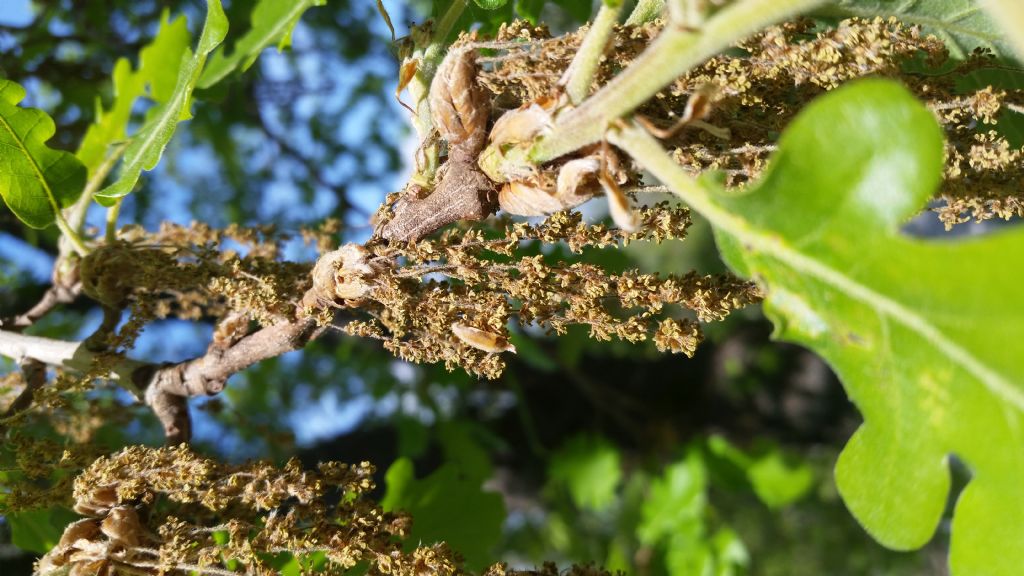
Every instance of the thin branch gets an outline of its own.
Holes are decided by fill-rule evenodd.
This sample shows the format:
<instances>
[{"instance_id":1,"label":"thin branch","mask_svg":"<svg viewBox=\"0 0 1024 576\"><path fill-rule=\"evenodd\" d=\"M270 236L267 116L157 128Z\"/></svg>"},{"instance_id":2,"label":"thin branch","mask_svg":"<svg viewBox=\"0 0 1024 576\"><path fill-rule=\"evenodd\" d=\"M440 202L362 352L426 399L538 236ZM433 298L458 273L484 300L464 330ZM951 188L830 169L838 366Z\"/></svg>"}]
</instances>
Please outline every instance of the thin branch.
<instances>
[{"instance_id":1,"label":"thin branch","mask_svg":"<svg viewBox=\"0 0 1024 576\"><path fill-rule=\"evenodd\" d=\"M111 369L111 375L123 386L144 399L164 426L168 442L174 444L187 441L190 435L191 427L187 406L187 397L215 394L223 390L230 376L258 362L303 347L322 331L313 319L303 318L298 320L266 327L244 338L227 348L212 348L203 356L179 363L158 365L125 358L119 359ZM87 342L69 342L0 330L0 355L23 361L33 361L81 372L87 372L101 353L91 350Z\"/></svg>"},{"instance_id":2,"label":"thin branch","mask_svg":"<svg viewBox=\"0 0 1024 576\"><path fill-rule=\"evenodd\" d=\"M186 397L216 394L223 390L230 376L261 361L305 346L319 331L314 319L305 319L268 326L244 338L226 349L213 349L203 356L180 363L161 366L154 369L151 364L142 370L136 370L133 376L135 383L149 395L156 391Z\"/></svg>"},{"instance_id":3,"label":"thin branch","mask_svg":"<svg viewBox=\"0 0 1024 576\"><path fill-rule=\"evenodd\" d=\"M21 364L25 386L19 394L0 417L0 437L4 436L8 423L31 406L36 392L46 384L46 369L44 364L33 360L24 360Z\"/></svg>"},{"instance_id":4,"label":"thin branch","mask_svg":"<svg viewBox=\"0 0 1024 576\"><path fill-rule=\"evenodd\" d=\"M665 0L639 0L627 20L625 24L635 26L644 24L653 20L661 15L665 5Z\"/></svg>"},{"instance_id":5,"label":"thin branch","mask_svg":"<svg viewBox=\"0 0 1024 576\"><path fill-rule=\"evenodd\" d=\"M66 341L0 330L0 356L4 356L20 362L32 360L51 366L58 367L78 372L87 372L100 354L89 349L86 342ZM131 387L133 372L147 363L122 358L111 371L110 376Z\"/></svg>"},{"instance_id":6,"label":"thin branch","mask_svg":"<svg viewBox=\"0 0 1024 576\"><path fill-rule=\"evenodd\" d=\"M45 291L41 299L29 310L22 314L7 318L0 318L0 329L10 331L19 331L32 325L59 305L73 302L81 292L81 282L76 282L70 285L53 284Z\"/></svg>"}]
</instances>

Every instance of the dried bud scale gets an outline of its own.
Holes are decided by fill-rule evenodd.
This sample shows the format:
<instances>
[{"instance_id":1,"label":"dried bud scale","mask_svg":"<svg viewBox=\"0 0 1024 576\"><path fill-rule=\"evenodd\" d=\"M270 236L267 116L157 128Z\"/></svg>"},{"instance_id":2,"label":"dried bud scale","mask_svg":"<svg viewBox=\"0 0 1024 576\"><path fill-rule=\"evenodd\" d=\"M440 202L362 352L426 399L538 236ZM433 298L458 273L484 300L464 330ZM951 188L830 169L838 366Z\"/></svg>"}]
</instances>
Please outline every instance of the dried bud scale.
<instances>
[{"instance_id":1,"label":"dried bud scale","mask_svg":"<svg viewBox=\"0 0 1024 576\"><path fill-rule=\"evenodd\" d=\"M304 470L294 459L280 468L261 462L232 466L205 459L183 446L158 449L132 447L95 461L75 479L76 507L91 517L69 525L57 546L38 562L36 573L45 576L62 570L92 574L103 573L117 566L118 572L151 573L203 572L200 567L216 568L216 573L272 573L266 557L283 550L323 553L333 569L348 570L360 562L405 573L426 561L445 565L454 572L460 563L447 548L421 548L405 554L400 540L409 528L408 518L386 513L365 498L373 488L372 467L367 463L352 466L333 462L321 463L316 470ZM227 541L215 539L214 532L226 532ZM227 560L235 562L236 569L222 563Z\"/></svg>"},{"instance_id":2,"label":"dried bud scale","mask_svg":"<svg viewBox=\"0 0 1024 576\"><path fill-rule=\"evenodd\" d=\"M483 147L486 136L486 128L490 114L490 97L477 82L478 68L475 49L465 44L451 48L439 67L431 83L429 102L432 117L441 135L449 144L449 157L459 161L472 161Z\"/></svg>"}]
</instances>

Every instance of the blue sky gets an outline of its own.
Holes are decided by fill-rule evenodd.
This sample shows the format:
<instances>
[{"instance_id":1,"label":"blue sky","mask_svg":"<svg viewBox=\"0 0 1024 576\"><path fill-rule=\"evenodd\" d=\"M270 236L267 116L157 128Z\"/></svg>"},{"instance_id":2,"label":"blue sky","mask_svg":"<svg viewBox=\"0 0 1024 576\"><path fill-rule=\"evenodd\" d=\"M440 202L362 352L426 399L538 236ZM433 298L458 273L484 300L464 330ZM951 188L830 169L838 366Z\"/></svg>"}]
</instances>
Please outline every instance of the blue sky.
<instances>
[{"instance_id":1,"label":"blue sky","mask_svg":"<svg viewBox=\"0 0 1024 576\"><path fill-rule=\"evenodd\" d=\"M0 10L0 24L11 26L23 26L31 22L32 18L31 0L3 0L3 10Z\"/></svg>"},{"instance_id":2,"label":"blue sky","mask_svg":"<svg viewBox=\"0 0 1024 576\"><path fill-rule=\"evenodd\" d=\"M285 419L291 424L298 440L305 444L349 430L374 411L373 402L368 395L346 401L337 393L326 393L319 397L311 397ZM133 355L155 361L177 361L202 352L210 328L180 321L167 321L152 325L143 333ZM304 203L291 181L291 174L283 174L280 179L262 191L261 217L268 220L289 219L297 212L306 218L330 212L337 200L319 192L312 203ZM184 223L194 218L205 220L208 214L191 213L187 205L187 196L169 168L164 163L142 177L155 182L155 192L162 198L158 207L152 207L141 223L152 229L161 219ZM0 231L0 277L18 271L41 283L48 281L53 261L50 255ZM382 177L372 182L351 183L352 199L370 213L389 190L400 185L401 175L382 173ZM34 11L31 0L0 0L0 25L24 26L32 22ZM203 149L187 149L179 150L180 160L189 165L189 173L208 172L213 179L220 169ZM346 128L348 138L356 142L366 137L371 123L378 122L379 111L367 110L358 114ZM337 80L338 90L352 90L359 75L381 63L365 62L361 66L329 71ZM197 410L196 435L198 440L213 441L224 436L224 431ZM289 65L273 50L268 50L259 61L263 73L272 76L283 74L281 68ZM301 75L320 77L325 71L315 62L299 62L298 70L287 69ZM310 135L289 133L298 148L315 147ZM102 226L105 212L95 205L89 216L89 224ZM347 101L339 91L325 96L318 106ZM309 41L301 22L292 40L299 46ZM299 114L316 114L315 107L304 102L295 103ZM131 198L123 214L121 225L132 221ZM295 259L310 259L316 255L295 247L303 254L288 254ZM33 93L30 89L25 105L45 107L42 101L32 101ZM98 318L89 318L82 327L83 334L89 332ZM386 33L383 22L373 21L367 25ZM369 231L365 226L356 228L353 240ZM244 386L245 377L241 375L232 380L234 384ZM339 168L339 180L347 177L343 163ZM293 381L301 393L307 384ZM188 132L188 122L179 127L183 134ZM394 116L403 114L395 105ZM393 92L393 85L384 89ZM210 222L219 226L225 222Z\"/></svg>"}]
</instances>

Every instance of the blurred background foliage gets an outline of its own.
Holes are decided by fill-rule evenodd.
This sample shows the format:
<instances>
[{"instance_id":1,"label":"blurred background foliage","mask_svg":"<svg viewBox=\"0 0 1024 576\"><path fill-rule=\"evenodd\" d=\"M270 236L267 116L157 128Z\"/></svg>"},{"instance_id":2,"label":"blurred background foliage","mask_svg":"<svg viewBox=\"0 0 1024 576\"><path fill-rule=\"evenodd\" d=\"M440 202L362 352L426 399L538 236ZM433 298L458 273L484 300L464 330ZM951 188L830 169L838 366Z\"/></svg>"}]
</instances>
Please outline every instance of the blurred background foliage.
<instances>
[{"instance_id":1,"label":"blurred background foliage","mask_svg":"<svg viewBox=\"0 0 1024 576\"><path fill-rule=\"evenodd\" d=\"M846 512L833 486L830 467L860 419L829 369L810 352L768 341L769 325L754 311L709 327L709 339L693 359L657 354L652 346L594 342L580 329L556 339L526 330L513 337L519 352L500 381L480 382L437 366L410 365L395 359L373 342L329 334L304 350L262 363L237 376L219 397L196 402L196 446L230 460L299 456L309 465L321 460L372 461L378 466L379 495L385 508L409 510L416 519L410 544L446 539L477 569L498 558L528 567L543 561L593 563L642 575L941 574L945 569L946 529L922 552L888 552L873 542ZM341 220L343 240L361 240L369 234L369 216L387 192L401 187L416 145L407 113L394 99L398 65L389 31L373 1L331 0L301 17L289 51L267 50L246 75L197 94L193 119L181 125L162 162L126 201L121 219L155 229L161 221L276 225L287 232L331 217ZM154 37L163 11L185 15L195 39L206 5L200 0L17 0L25 18L0 24L1 74L27 87L27 105L45 109L59 125L53 147L74 150L92 119L97 100L110 104L110 73L117 58L136 59L139 49ZM159 425L124 395L108 389L91 392L70 408L64 426L40 423L26 432L65 441L92 441L110 451L129 443L160 444ZM29 307L47 285L57 230L31 231L4 209L0 214L0 316ZM610 268L666 272L721 271L707 227L698 222L687 241L584 254ZM0 573L27 574L36 553L46 550L71 516L58 509L6 517L0 524ZM517 14L565 31L590 17L591 1L517 0L495 11L468 10L459 27L487 30ZM133 354L151 360L181 360L204 350L211 327L170 320L148 327ZM34 333L75 340L89 334L99 322L99 312L83 299L31 328ZM384 3L400 35L442 6L425 1ZM227 46L244 34L253 0L224 2L231 25ZM124 405L121 421L89 422L90 405ZM298 242L289 244L289 257L312 260L314 251ZM12 466L7 450L0 450L0 485ZM298 573L295 562L282 564L283 573Z\"/></svg>"}]
</instances>

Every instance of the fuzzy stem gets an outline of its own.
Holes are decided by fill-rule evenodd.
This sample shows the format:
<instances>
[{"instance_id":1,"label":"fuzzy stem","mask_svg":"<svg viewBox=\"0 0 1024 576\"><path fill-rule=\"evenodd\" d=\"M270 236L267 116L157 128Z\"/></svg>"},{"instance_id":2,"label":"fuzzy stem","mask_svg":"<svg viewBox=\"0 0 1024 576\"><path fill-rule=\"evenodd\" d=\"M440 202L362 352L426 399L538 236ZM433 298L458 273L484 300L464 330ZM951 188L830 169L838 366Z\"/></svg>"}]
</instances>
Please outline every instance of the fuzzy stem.
<instances>
[{"instance_id":1,"label":"fuzzy stem","mask_svg":"<svg viewBox=\"0 0 1024 576\"><path fill-rule=\"evenodd\" d=\"M122 155L127 146L126 142L115 146L93 173L87 182L80 197L71 207L66 210L66 216L68 227L76 232L82 228L88 208L92 201L94 194L101 186ZM66 258L75 247L70 236L67 240L61 239L59 249L60 257Z\"/></svg>"},{"instance_id":2,"label":"fuzzy stem","mask_svg":"<svg viewBox=\"0 0 1024 576\"><path fill-rule=\"evenodd\" d=\"M551 134L537 142L528 153L528 160L534 164L541 164L600 140L611 122L626 115L674 80L707 59L768 25L824 3L827 0L741 0L716 13L699 30L693 31L669 24L661 34L630 66L577 108L569 111L559 117Z\"/></svg>"},{"instance_id":3,"label":"fuzzy stem","mask_svg":"<svg viewBox=\"0 0 1024 576\"><path fill-rule=\"evenodd\" d=\"M417 62L417 69L408 86L408 92L412 98L415 111L413 122L421 143L422 165L418 165L416 177L420 180L419 185L432 185L438 166L438 146L429 142L435 130L428 102L429 88L437 68L443 58L446 45L445 40L466 7L468 0L455 0L437 24L425 45L417 45L416 50L405 60ZM415 42L417 28L412 33Z\"/></svg>"},{"instance_id":4,"label":"fuzzy stem","mask_svg":"<svg viewBox=\"0 0 1024 576\"><path fill-rule=\"evenodd\" d=\"M116 200L113 206L109 207L107 211L106 224L105 240L107 244L113 244L116 240L117 226L117 222L122 203L123 198Z\"/></svg>"},{"instance_id":5,"label":"fuzzy stem","mask_svg":"<svg viewBox=\"0 0 1024 576\"><path fill-rule=\"evenodd\" d=\"M80 256L84 256L89 253L89 249L85 244L83 240L76 231L67 222L59 209L55 213L55 217L56 223L63 236L69 242L72 249Z\"/></svg>"},{"instance_id":6,"label":"fuzzy stem","mask_svg":"<svg viewBox=\"0 0 1024 576\"><path fill-rule=\"evenodd\" d=\"M562 80L571 104L577 105L585 99L589 94L592 82L615 25L618 21L622 7L621 3L613 7L603 3L570 65L566 70Z\"/></svg>"},{"instance_id":7,"label":"fuzzy stem","mask_svg":"<svg viewBox=\"0 0 1024 576\"><path fill-rule=\"evenodd\" d=\"M651 21L660 16L665 4L665 0L639 0L630 15L626 21L625 25L641 25Z\"/></svg>"}]
</instances>

